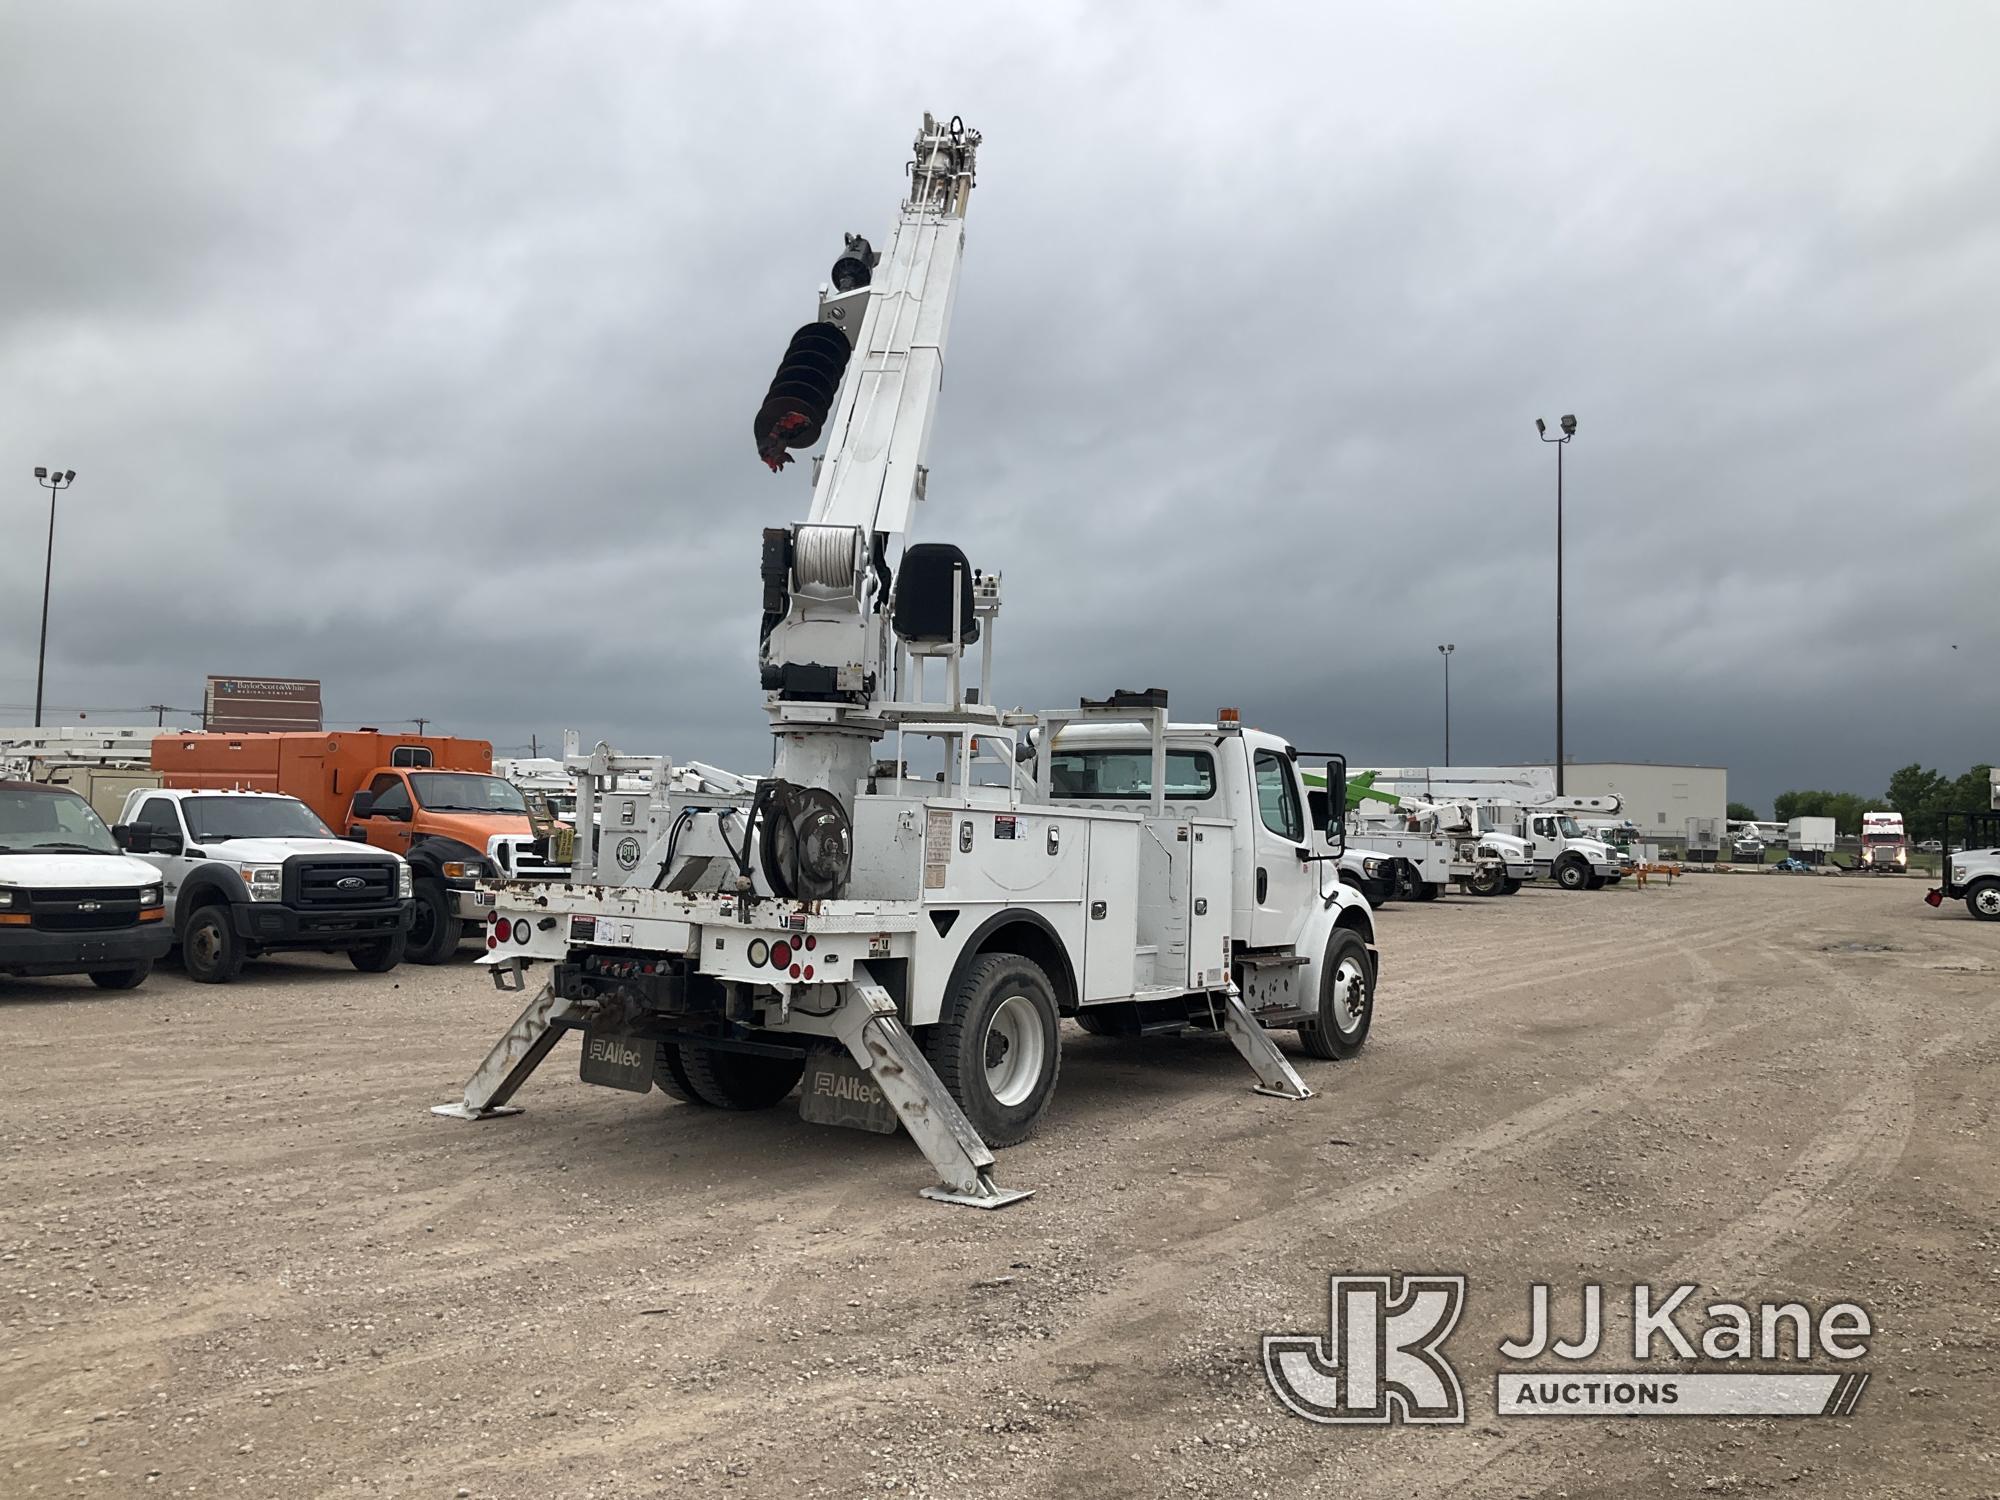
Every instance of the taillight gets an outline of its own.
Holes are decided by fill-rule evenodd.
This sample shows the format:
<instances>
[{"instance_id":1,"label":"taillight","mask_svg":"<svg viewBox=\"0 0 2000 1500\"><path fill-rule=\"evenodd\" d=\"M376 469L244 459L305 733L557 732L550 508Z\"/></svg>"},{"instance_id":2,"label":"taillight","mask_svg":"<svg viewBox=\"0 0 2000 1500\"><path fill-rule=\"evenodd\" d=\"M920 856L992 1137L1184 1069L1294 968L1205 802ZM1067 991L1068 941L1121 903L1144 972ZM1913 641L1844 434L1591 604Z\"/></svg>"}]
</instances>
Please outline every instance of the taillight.
<instances>
[{"instance_id":1,"label":"taillight","mask_svg":"<svg viewBox=\"0 0 2000 1500\"><path fill-rule=\"evenodd\" d=\"M529 942L532 930L529 923L525 920L516 920L513 926L513 940L518 945L525 945Z\"/></svg>"},{"instance_id":2,"label":"taillight","mask_svg":"<svg viewBox=\"0 0 2000 1500\"><path fill-rule=\"evenodd\" d=\"M503 917L496 917L494 923L493 936L497 944L511 940L512 928L509 920Z\"/></svg>"},{"instance_id":3,"label":"taillight","mask_svg":"<svg viewBox=\"0 0 2000 1500\"><path fill-rule=\"evenodd\" d=\"M788 942L781 940L772 944L770 960L773 966L782 969L786 968L791 964L793 955L791 946Z\"/></svg>"},{"instance_id":4,"label":"taillight","mask_svg":"<svg viewBox=\"0 0 2000 1500\"><path fill-rule=\"evenodd\" d=\"M770 955L769 943L762 939L753 939L747 947L747 956L749 963L753 966L764 966Z\"/></svg>"},{"instance_id":5,"label":"taillight","mask_svg":"<svg viewBox=\"0 0 2000 1500\"><path fill-rule=\"evenodd\" d=\"M802 945L806 951L812 951L816 950L817 943L815 935L808 934L804 937Z\"/></svg>"}]
</instances>

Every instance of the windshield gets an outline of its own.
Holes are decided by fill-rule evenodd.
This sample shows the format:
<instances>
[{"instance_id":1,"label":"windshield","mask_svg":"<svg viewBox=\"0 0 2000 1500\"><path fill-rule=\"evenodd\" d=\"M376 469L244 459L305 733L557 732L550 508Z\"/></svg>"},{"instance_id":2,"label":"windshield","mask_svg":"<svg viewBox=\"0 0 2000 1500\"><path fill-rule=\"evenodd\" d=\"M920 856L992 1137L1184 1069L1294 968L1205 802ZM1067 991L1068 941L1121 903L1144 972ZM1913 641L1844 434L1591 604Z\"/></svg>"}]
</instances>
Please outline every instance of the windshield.
<instances>
[{"instance_id":1,"label":"windshield","mask_svg":"<svg viewBox=\"0 0 2000 1500\"><path fill-rule=\"evenodd\" d=\"M39 851L63 851L117 855L121 852L104 823L87 802L75 793L35 787L0 788L0 854Z\"/></svg>"},{"instance_id":2,"label":"windshield","mask_svg":"<svg viewBox=\"0 0 2000 1500\"><path fill-rule=\"evenodd\" d=\"M1557 819L1560 831L1564 837L1573 839L1587 836L1581 826L1572 818L1565 815Z\"/></svg>"},{"instance_id":3,"label":"windshield","mask_svg":"<svg viewBox=\"0 0 2000 1500\"><path fill-rule=\"evenodd\" d=\"M1053 798L1060 800L1136 798L1152 796L1152 759L1150 749L1107 749L1103 750L1057 750L1052 756ZM1206 751L1168 750L1165 757L1166 779L1165 797L1169 800L1203 800L1215 795L1215 777L1212 757Z\"/></svg>"},{"instance_id":4,"label":"windshield","mask_svg":"<svg viewBox=\"0 0 2000 1500\"><path fill-rule=\"evenodd\" d=\"M430 811L527 815L527 805L519 789L499 777L473 773L418 772L409 777L419 805Z\"/></svg>"},{"instance_id":5,"label":"windshield","mask_svg":"<svg viewBox=\"0 0 2000 1500\"><path fill-rule=\"evenodd\" d=\"M217 843L246 838L331 838L336 835L307 807L296 799L275 797L211 796L183 799L182 808L191 838L200 843Z\"/></svg>"}]
</instances>

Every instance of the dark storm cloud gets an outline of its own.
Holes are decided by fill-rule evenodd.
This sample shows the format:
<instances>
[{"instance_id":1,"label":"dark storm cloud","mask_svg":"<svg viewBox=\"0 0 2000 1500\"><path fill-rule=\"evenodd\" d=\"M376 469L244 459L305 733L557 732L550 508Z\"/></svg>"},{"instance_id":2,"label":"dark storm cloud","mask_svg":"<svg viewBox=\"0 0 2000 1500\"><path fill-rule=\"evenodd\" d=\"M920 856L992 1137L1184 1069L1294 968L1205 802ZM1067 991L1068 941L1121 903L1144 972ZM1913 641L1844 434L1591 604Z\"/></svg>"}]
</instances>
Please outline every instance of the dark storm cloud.
<instances>
[{"instance_id":1,"label":"dark storm cloud","mask_svg":"<svg viewBox=\"0 0 2000 1500\"><path fill-rule=\"evenodd\" d=\"M1382 8L882 8L846 31L811 7L482 6L15 7L1 23L0 472L14 474L0 553L0 704L32 698L42 515L27 469L58 460L80 470L59 527L49 698L119 720L143 702L192 703L205 671L322 675L336 719L426 718L510 746L573 724L629 749L763 765L754 653L757 530L804 514L806 482L756 465L747 420L843 229L882 235L920 111L960 111L987 134L921 529L1004 571L1000 693L1028 705L1156 682L1200 715L1220 704L1365 762L1431 759L1440 743L1437 641L1454 640L1454 747L1463 761L1545 756L1551 745L1553 460L1531 419L1579 412L1569 463L1569 747L1581 757L1721 761L1758 801L1794 782L1877 788L1895 763L1991 758L1995 509L2000 133L1980 67L2000 29L1980 8L1935 8L1885 28L1870 9Z\"/></svg>"}]
</instances>

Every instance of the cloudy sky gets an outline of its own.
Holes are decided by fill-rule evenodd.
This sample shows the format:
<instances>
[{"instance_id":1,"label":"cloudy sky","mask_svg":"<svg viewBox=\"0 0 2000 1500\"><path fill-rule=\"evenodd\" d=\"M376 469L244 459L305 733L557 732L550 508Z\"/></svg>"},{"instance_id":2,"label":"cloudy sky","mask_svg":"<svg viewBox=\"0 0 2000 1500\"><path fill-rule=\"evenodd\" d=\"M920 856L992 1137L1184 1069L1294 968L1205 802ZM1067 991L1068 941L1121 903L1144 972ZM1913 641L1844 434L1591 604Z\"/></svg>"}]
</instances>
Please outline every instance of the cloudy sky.
<instances>
[{"instance_id":1,"label":"cloudy sky","mask_svg":"<svg viewBox=\"0 0 2000 1500\"><path fill-rule=\"evenodd\" d=\"M206 672L323 677L332 721L429 720L510 749L573 725L628 750L762 768L769 755L754 667L759 529L804 516L808 481L757 463L749 422L791 329L807 317L843 230L885 238L920 113L959 113L986 134L921 530L1005 575L997 696L1032 707L1157 683L1189 718L1221 706L1360 763L1434 761L1442 751L1440 642L1453 641L1453 750L1467 764L1553 753L1554 457L1532 419L1579 415L1567 461L1568 746L1574 757L1725 763L1739 798L1810 784L1874 791L1912 758L1955 772L1999 752L2000 105L1991 86L2000 15L1984 4L814 6L690 4L41 4L0 11L0 721L30 717L46 511L34 464L77 469L58 522L47 695L59 721L136 722L138 704L197 705Z\"/></svg>"}]
</instances>

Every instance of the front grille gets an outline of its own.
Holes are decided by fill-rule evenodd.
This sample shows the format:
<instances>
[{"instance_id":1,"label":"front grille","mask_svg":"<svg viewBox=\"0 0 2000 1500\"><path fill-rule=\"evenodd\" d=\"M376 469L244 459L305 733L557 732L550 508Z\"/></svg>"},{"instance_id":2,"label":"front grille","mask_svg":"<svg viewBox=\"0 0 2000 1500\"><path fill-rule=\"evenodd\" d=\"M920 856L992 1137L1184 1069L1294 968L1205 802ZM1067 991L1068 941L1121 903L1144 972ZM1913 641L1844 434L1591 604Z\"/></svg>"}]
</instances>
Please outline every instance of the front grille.
<instances>
[{"instance_id":1,"label":"front grille","mask_svg":"<svg viewBox=\"0 0 2000 1500\"><path fill-rule=\"evenodd\" d=\"M33 927L38 930L64 932L114 930L136 926L140 909L138 888L92 889L57 888L29 891L26 896Z\"/></svg>"},{"instance_id":2,"label":"front grille","mask_svg":"<svg viewBox=\"0 0 2000 1500\"><path fill-rule=\"evenodd\" d=\"M380 860L328 861L299 860L287 864L288 883L293 887L289 897L300 909L336 910L384 905L396 900L396 866Z\"/></svg>"},{"instance_id":3,"label":"front grille","mask_svg":"<svg viewBox=\"0 0 2000 1500\"><path fill-rule=\"evenodd\" d=\"M494 857L504 878L562 881L568 880L569 870L567 861L559 863L549 858L545 841L538 839L502 839L493 848Z\"/></svg>"}]
</instances>

